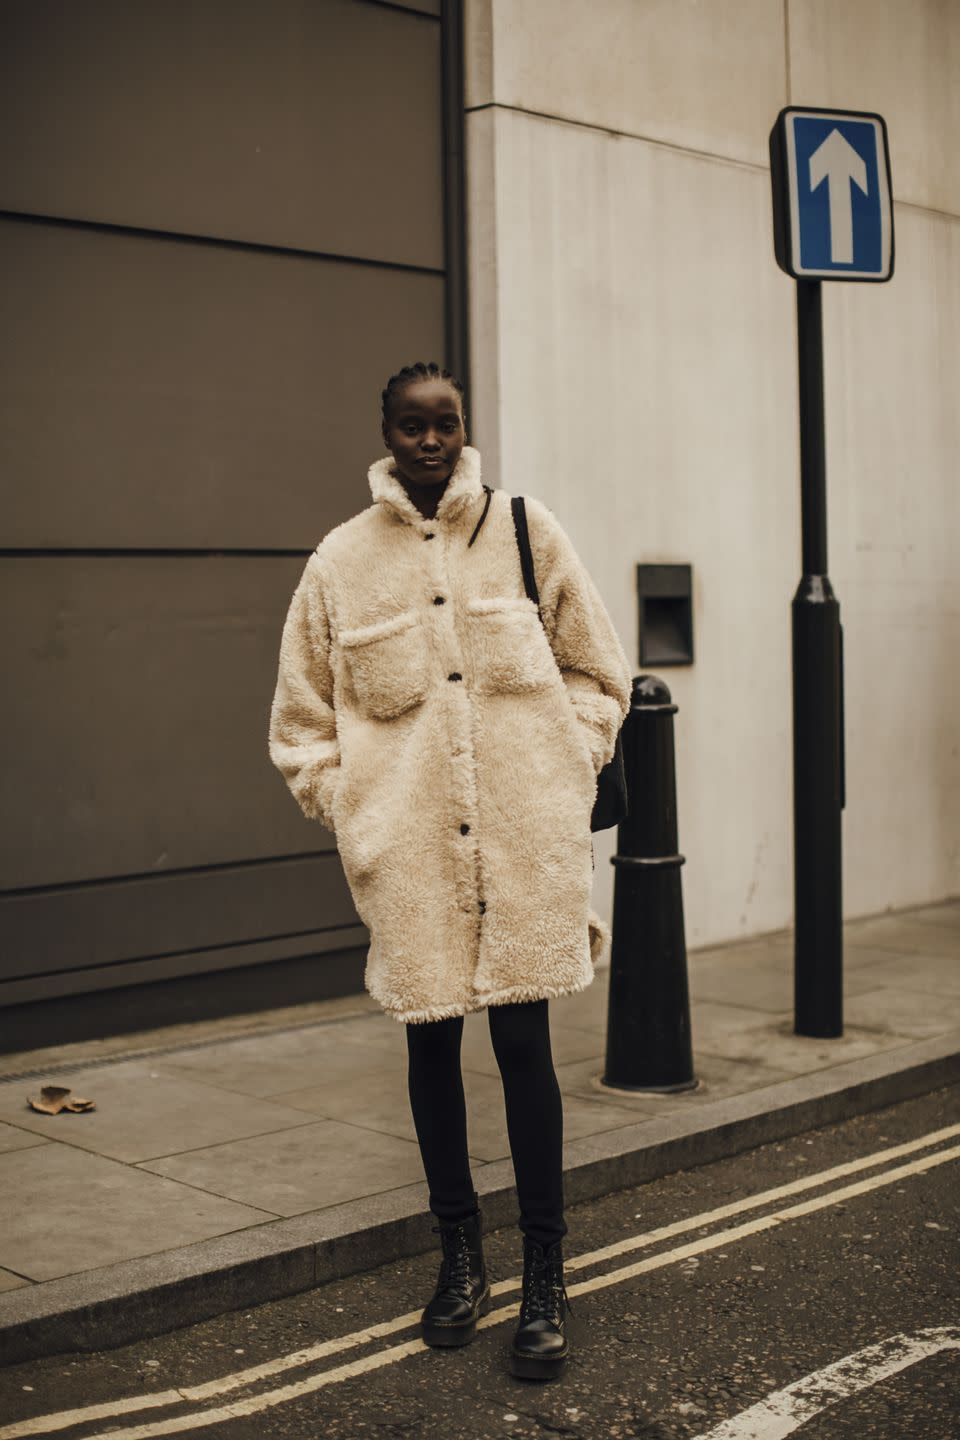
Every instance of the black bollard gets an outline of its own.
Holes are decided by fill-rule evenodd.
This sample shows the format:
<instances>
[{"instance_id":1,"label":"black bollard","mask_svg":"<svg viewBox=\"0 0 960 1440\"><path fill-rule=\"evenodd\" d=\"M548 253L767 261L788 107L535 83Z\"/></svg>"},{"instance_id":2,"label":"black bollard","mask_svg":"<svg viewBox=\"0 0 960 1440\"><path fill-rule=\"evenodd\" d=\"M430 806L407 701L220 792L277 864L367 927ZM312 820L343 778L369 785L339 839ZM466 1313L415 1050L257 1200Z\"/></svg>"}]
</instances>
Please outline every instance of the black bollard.
<instances>
[{"instance_id":1,"label":"black bollard","mask_svg":"<svg viewBox=\"0 0 960 1440\"><path fill-rule=\"evenodd\" d=\"M615 868L614 899L605 1071L600 1084L623 1090L674 1092L697 1088L693 1063L680 866L685 860L678 852L673 717L677 710L666 684L656 676L644 675L634 678L631 709L621 735L631 814L618 826L618 853L610 859Z\"/></svg>"}]
</instances>

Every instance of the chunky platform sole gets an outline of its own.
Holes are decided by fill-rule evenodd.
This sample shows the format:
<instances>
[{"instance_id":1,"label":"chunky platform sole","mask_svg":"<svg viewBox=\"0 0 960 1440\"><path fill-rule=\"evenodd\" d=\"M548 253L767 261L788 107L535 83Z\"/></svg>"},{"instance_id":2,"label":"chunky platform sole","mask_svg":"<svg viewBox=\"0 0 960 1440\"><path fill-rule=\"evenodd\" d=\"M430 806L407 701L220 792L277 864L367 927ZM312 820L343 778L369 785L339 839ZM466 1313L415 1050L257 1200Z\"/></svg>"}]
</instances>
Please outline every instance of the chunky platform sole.
<instances>
[{"instance_id":1,"label":"chunky platform sole","mask_svg":"<svg viewBox=\"0 0 960 1440\"><path fill-rule=\"evenodd\" d=\"M513 1375L522 1378L547 1380L555 1378L563 1371L569 1350L566 1348L561 1352L552 1357L542 1356L538 1357L521 1353L511 1349L511 1371Z\"/></svg>"},{"instance_id":2,"label":"chunky platform sole","mask_svg":"<svg viewBox=\"0 0 960 1440\"><path fill-rule=\"evenodd\" d=\"M442 1324L430 1321L421 1321L421 1332L424 1342L429 1345L439 1347L458 1347L468 1344L474 1339L476 1330L476 1318L459 1324ZM478 1316L486 1315L492 1308L491 1290L489 1284L478 1302Z\"/></svg>"}]
</instances>

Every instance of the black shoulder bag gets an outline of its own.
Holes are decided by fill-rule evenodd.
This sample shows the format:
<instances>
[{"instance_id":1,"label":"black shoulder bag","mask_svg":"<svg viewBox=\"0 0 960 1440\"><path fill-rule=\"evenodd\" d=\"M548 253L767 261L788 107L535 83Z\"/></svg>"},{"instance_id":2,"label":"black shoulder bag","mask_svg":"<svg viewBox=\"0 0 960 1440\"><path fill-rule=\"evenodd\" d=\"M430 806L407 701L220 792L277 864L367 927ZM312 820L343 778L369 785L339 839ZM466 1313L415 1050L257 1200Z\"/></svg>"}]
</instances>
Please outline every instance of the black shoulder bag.
<instances>
[{"instance_id":1,"label":"black shoulder bag","mask_svg":"<svg viewBox=\"0 0 960 1440\"><path fill-rule=\"evenodd\" d=\"M621 740L622 726L617 735L614 754L611 760L601 769L597 778L597 791L591 818L591 831L595 832L618 825L629 813L628 796ZM542 623L532 555L529 539L524 496L511 496L511 504L526 594L535 603ZM469 543L472 544L485 517L492 493L492 488L484 485L487 495L486 505Z\"/></svg>"}]
</instances>

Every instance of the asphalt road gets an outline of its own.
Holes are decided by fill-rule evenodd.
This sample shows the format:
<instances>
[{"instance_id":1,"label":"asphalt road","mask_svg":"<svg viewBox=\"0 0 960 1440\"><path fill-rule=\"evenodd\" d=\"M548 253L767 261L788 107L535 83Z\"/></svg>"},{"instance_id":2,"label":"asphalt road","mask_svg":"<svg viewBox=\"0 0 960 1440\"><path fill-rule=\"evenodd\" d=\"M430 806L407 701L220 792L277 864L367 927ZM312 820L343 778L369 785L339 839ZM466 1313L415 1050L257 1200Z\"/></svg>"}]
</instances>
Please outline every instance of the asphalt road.
<instances>
[{"instance_id":1,"label":"asphalt road","mask_svg":"<svg viewBox=\"0 0 960 1440\"><path fill-rule=\"evenodd\" d=\"M208 1435L218 1440L352 1440L369 1437L457 1440L640 1437L644 1440L773 1440L795 1433L807 1440L956 1440L960 1433L960 1090L956 1087L567 1210L566 1283L574 1313L567 1321L572 1353L562 1378L546 1384L510 1376L506 1354L519 1307L520 1231L511 1226L485 1238L495 1306L470 1346L441 1352L423 1346L415 1323L434 1286L439 1253L410 1259L310 1292L109 1352L49 1358L0 1370L0 1440L57 1434L72 1439L150 1440L161 1435Z\"/></svg>"}]
</instances>

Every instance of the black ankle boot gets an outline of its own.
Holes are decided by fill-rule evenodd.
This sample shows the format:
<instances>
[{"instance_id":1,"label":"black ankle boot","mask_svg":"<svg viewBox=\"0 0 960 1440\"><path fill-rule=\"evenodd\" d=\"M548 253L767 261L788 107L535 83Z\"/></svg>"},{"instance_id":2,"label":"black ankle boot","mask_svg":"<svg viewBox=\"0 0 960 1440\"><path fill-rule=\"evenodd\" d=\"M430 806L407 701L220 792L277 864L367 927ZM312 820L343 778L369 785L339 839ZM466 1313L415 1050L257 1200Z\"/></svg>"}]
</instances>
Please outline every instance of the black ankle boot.
<instances>
[{"instance_id":1,"label":"black ankle boot","mask_svg":"<svg viewBox=\"0 0 960 1440\"><path fill-rule=\"evenodd\" d=\"M569 1351L569 1343L564 1331L565 1308L572 1313L564 1285L562 1240L546 1246L524 1235L524 1254L523 1294L518 1327L514 1336L511 1353L511 1371L516 1376L535 1379L551 1379L562 1370Z\"/></svg>"},{"instance_id":2,"label":"black ankle boot","mask_svg":"<svg viewBox=\"0 0 960 1440\"><path fill-rule=\"evenodd\" d=\"M424 1309L421 1319L422 1339L430 1346L462 1346L473 1340L478 1317L487 1314L493 1306L482 1248L482 1218L478 1210L476 1214L459 1221L441 1221L432 1231L440 1234L443 1253L435 1294Z\"/></svg>"}]
</instances>

